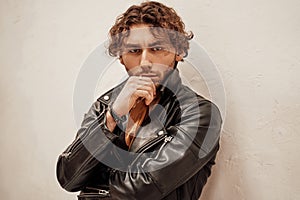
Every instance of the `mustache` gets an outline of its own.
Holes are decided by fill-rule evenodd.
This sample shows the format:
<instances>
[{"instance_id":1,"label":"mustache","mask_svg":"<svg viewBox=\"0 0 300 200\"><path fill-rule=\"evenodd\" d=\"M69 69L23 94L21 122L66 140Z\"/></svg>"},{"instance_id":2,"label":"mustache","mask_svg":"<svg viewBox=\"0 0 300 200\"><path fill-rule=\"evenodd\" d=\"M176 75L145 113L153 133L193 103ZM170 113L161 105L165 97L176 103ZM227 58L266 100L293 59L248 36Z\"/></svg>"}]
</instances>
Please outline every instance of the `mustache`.
<instances>
[{"instance_id":1,"label":"mustache","mask_svg":"<svg viewBox=\"0 0 300 200\"><path fill-rule=\"evenodd\" d=\"M147 76L156 76L161 77L162 75L162 73L158 71L155 71L151 69L147 69L140 67L138 71L135 73L134 74L134 75L139 76L144 76L142 75Z\"/></svg>"}]
</instances>

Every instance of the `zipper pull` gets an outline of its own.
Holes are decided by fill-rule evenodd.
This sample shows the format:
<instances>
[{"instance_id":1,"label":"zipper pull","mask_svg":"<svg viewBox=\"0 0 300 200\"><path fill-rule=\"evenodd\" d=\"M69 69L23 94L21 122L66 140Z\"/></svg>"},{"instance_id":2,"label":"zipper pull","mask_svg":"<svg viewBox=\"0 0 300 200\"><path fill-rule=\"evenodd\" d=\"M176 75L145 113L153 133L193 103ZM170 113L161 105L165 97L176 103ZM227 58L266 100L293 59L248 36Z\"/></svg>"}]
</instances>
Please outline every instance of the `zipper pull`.
<instances>
[{"instance_id":1,"label":"zipper pull","mask_svg":"<svg viewBox=\"0 0 300 200\"><path fill-rule=\"evenodd\" d=\"M164 141L165 143L169 142L174 138L172 136L168 136L166 137L165 137Z\"/></svg>"}]
</instances>

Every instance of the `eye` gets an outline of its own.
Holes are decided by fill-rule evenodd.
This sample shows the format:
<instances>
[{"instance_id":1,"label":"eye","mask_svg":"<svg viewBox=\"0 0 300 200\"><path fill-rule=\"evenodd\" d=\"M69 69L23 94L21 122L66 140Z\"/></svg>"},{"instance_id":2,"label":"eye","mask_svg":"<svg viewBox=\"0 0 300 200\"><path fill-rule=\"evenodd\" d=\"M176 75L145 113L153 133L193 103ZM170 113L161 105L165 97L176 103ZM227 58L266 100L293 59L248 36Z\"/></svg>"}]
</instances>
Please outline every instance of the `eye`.
<instances>
[{"instance_id":1,"label":"eye","mask_svg":"<svg viewBox=\"0 0 300 200\"><path fill-rule=\"evenodd\" d=\"M130 49L129 48L128 53L138 53L142 50L140 49Z\"/></svg>"},{"instance_id":2,"label":"eye","mask_svg":"<svg viewBox=\"0 0 300 200\"><path fill-rule=\"evenodd\" d=\"M152 47L151 50L154 51L159 51L163 50L163 47L158 46L156 47Z\"/></svg>"}]
</instances>

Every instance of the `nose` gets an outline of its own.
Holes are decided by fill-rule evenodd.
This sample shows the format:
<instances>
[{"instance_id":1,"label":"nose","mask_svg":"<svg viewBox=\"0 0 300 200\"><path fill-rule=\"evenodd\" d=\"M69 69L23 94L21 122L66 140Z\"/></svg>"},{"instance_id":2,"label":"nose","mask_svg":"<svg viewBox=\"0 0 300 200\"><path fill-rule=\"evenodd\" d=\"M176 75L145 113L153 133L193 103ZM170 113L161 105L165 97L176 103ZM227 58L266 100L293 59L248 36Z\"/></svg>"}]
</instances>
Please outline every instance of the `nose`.
<instances>
[{"instance_id":1,"label":"nose","mask_svg":"<svg viewBox=\"0 0 300 200\"><path fill-rule=\"evenodd\" d=\"M141 56L140 65L144 71L148 71L151 70L152 66L151 56L148 51L148 49L143 49L142 52Z\"/></svg>"}]
</instances>

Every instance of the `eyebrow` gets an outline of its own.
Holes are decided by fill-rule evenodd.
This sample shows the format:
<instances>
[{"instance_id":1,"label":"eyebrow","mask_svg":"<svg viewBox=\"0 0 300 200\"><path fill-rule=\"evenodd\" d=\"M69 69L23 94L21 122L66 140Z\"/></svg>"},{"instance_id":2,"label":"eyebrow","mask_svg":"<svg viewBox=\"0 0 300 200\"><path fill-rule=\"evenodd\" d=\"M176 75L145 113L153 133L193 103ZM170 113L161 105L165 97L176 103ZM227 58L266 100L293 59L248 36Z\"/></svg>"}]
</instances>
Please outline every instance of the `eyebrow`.
<instances>
[{"instance_id":1,"label":"eyebrow","mask_svg":"<svg viewBox=\"0 0 300 200\"><path fill-rule=\"evenodd\" d=\"M152 43L149 44L150 47L162 45L164 45L169 44L165 41L163 40L160 40L156 41Z\"/></svg>"},{"instance_id":2,"label":"eyebrow","mask_svg":"<svg viewBox=\"0 0 300 200\"><path fill-rule=\"evenodd\" d=\"M134 48L140 48L141 46L142 45L131 43L126 44L124 45L126 49L127 48L131 49Z\"/></svg>"},{"instance_id":3,"label":"eyebrow","mask_svg":"<svg viewBox=\"0 0 300 200\"><path fill-rule=\"evenodd\" d=\"M163 40L159 40L157 41L156 41L147 45L149 49L150 48L154 46L163 45L169 44L165 41ZM128 43L124 45L126 49L127 48L141 48L141 45L137 43Z\"/></svg>"}]
</instances>

